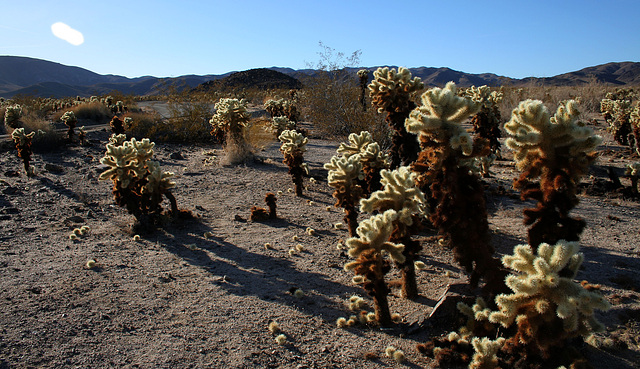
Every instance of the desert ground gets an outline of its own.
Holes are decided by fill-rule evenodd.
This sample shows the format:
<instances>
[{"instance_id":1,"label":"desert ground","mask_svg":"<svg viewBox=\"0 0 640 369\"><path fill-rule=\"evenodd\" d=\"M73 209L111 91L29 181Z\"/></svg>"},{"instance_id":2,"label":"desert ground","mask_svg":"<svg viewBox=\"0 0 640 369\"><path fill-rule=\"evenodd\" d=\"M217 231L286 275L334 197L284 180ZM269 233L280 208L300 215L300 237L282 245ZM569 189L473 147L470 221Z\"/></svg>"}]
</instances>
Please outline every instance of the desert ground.
<instances>
[{"instance_id":1,"label":"desert ground","mask_svg":"<svg viewBox=\"0 0 640 369\"><path fill-rule=\"evenodd\" d=\"M363 325L338 329L336 319L349 316L348 299L355 294L370 300L342 267L351 258L336 245L349 237L346 230L333 227L344 218L341 209L335 208L323 165L334 155L339 142L312 137L305 158L315 182L306 177L303 198L288 191L293 185L275 140L256 152L258 160L235 166L220 166L213 155L222 156L221 146L156 144L155 157L165 170L174 172L177 185L173 190L179 207L193 212L195 219L173 221L135 241L131 228L134 218L114 203L110 181L98 181L109 132L107 126L89 131L90 146L71 144L50 152L34 154L35 177L26 177L15 151L7 148L0 156L0 368L68 367L73 368L333 368L434 367L434 362L416 351L415 345L459 327L454 319L444 318L453 308L428 317L446 291L464 290L468 277L453 260L450 251L439 247L428 226L419 236L424 249L420 258L428 267L418 274L420 297L414 301L403 300L395 288L390 298L390 310L403 318L392 330ZM615 145L600 118L593 126L605 138L600 157L583 183L583 192L574 213L588 221L580 242L585 261L577 279L601 285L601 290L614 307L598 315L615 345L603 350L583 344L578 347L594 367L633 368L640 362L640 241L639 201L606 189L608 165L622 175L624 165L632 160L627 149ZM532 204L523 202L510 185L517 174L507 151L493 166L493 177L484 179L493 243L499 255L506 254L527 238L521 210ZM258 222L249 221L251 206L264 206L265 193L278 191L278 220ZM388 345L404 351L407 360L400 365L383 354ZM279 345L266 326L276 320L287 340ZM75 241L68 238L75 227L90 226L89 233ZM290 255L289 250L300 244L305 250ZM91 258L97 263L92 269L85 265ZM304 291L300 298L292 293L297 289ZM399 278L395 270L388 279Z\"/></svg>"}]
</instances>

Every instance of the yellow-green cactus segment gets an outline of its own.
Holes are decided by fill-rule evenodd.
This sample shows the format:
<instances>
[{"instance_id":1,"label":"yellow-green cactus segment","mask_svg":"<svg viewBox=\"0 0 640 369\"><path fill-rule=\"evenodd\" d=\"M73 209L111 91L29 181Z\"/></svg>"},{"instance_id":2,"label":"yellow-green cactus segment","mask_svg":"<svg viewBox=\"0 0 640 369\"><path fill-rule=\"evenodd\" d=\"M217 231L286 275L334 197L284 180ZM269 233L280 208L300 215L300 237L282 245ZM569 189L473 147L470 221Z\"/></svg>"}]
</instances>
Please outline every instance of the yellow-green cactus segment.
<instances>
[{"instance_id":1,"label":"yellow-green cactus segment","mask_svg":"<svg viewBox=\"0 0 640 369\"><path fill-rule=\"evenodd\" d=\"M32 139L36 132L32 132L28 134L25 134L25 129L23 128L18 128L13 130L11 136L14 142L19 146L24 146Z\"/></svg>"},{"instance_id":2,"label":"yellow-green cactus segment","mask_svg":"<svg viewBox=\"0 0 640 369\"><path fill-rule=\"evenodd\" d=\"M449 81L444 88L434 88L427 91L421 96L422 105L412 111L405 123L406 130L412 133L427 136L440 144L448 141L452 149L459 149L466 155L471 155L473 147L473 141L471 137L461 125L466 119L480 109L480 104L468 98L457 96L455 83Z\"/></svg>"},{"instance_id":3,"label":"yellow-green cactus segment","mask_svg":"<svg viewBox=\"0 0 640 369\"><path fill-rule=\"evenodd\" d=\"M388 241L395 227L393 223L397 218L398 215L396 211L390 209L381 214L378 214L360 222L356 232L359 237L347 239L346 244L349 248L348 252L351 257L356 258L364 251L368 249L373 249L380 253L384 250L388 252L391 258L395 261L401 263L405 261L405 257L402 253L405 245L392 243ZM349 270L358 265L357 261L345 264L345 269Z\"/></svg>"},{"instance_id":4,"label":"yellow-green cactus segment","mask_svg":"<svg viewBox=\"0 0 640 369\"><path fill-rule=\"evenodd\" d=\"M156 193L160 194L165 192L169 189L175 187L176 183L171 180L175 173L170 172L162 171L158 162L154 161L148 161L147 165L149 173L147 177L148 182L143 189L143 191L147 191L152 193Z\"/></svg>"},{"instance_id":5,"label":"yellow-green cactus segment","mask_svg":"<svg viewBox=\"0 0 640 369\"><path fill-rule=\"evenodd\" d=\"M569 147L569 154L573 156L591 152L600 144L601 138L593 133L592 129L584 126L582 122L577 121L580 114L575 100L570 100L560 104L555 115L551 118L548 110L540 100L524 100L517 108L513 110L511 120L503 126L512 137L506 140L506 146L515 151L514 158L519 169L523 169L529 166L536 158L545 157L551 161L555 160L555 149L561 147Z\"/></svg>"},{"instance_id":6,"label":"yellow-green cactus segment","mask_svg":"<svg viewBox=\"0 0 640 369\"><path fill-rule=\"evenodd\" d=\"M605 328L593 315L594 309L605 310L610 309L610 305L599 293L587 290L581 285L573 280L583 260L583 255L578 253L579 243L560 240L553 246L543 243L538 247L537 255L533 254L532 248L528 245L519 245L514 248L514 255L505 255L502 260L503 264L517 273L508 276L505 281L513 293L498 295L495 300L499 310L491 313L488 319L494 323L499 323L505 327L509 327L513 322L527 317L518 315L518 308L527 305L534 305L538 314L544 314L555 305L555 314L563 320L565 331L583 335L601 331ZM567 271L571 272L571 276L565 276Z\"/></svg>"},{"instance_id":7,"label":"yellow-green cactus segment","mask_svg":"<svg viewBox=\"0 0 640 369\"><path fill-rule=\"evenodd\" d=\"M372 168L383 168L388 166L388 160L387 156L380 148L379 144L373 141L371 134L367 131L361 131L360 134L351 133L348 137L348 143L341 143L337 150L337 153L347 157L354 155L359 155L362 163L367 165Z\"/></svg>"},{"instance_id":8,"label":"yellow-green cactus segment","mask_svg":"<svg viewBox=\"0 0 640 369\"><path fill-rule=\"evenodd\" d=\"M493 105L497 104L502 101L504 95L502 91L492 91L488 86L484 85L476 88L475 85L465 90L465 96L476 102L481 104L485 107L489 107Z\"/></svg>"},{"instance_id":9,"label":"yellow-green cactus segment","mask_svg":"<svg viewBox=\"0 0 640 369\"><path fill-rule=\"evenodd\" d=\"M107 151L105 155L100 161L101 163L110 167L98 176L100 180L113 179L115 178L121 188L127 188L135 176L136 177L144 175L145 169L139 162L137 159L135 147L125 142L125 144L121 146L116 146L112 144L107 144L106 147Z\"/></svg>"},{"instance_id":10,"label":"yellow-green cactus segment","mask_svg":"<svg viewBox=\"0 0 640 369\"><path fill-rule=\"evenodd\" d=\"M286 155L288 154L290 155L296 151L304 152L308 151L307 150L306 146L308 142L308 138L305 137L300 133L294 130L285 130L280 134L279 139L282 143L280 150Z\"/></svg>"},{"instance_id":11,"label":"yellow-green cactus segment","mask_svg":"<svg viewBox=\"0 0 640 369\"><path fill-rule=\"evenodd\" d=\"M385 96L385 98L375 104L379 113L384 112L395 100L398 95L402 95L407 96L414 92L418 91L424 87L424 84L419 77L412 78L411 73L408 68L399 67L397 71L393 68L383 67L385 68L378 68L374 73L374 78L368 86L370 96Z\"/></svg>"},{"instance_id":12,"label":"yellow-green cactus segment","mask_svg":"<svg viewBox=\"0 0 640 369\"><path fill-rule=\"evenodd\" d=\"M291 121L286 117L284 116L278 116L273 118L272 117L271 128L271 129L277 132L281 132L285 130L289 130L295 127L295 123Z\"/></svg>"},{"instance_id":13,"label":"yellow-green cactus segment","mask_svg":"<svg viewBox=\"0 0 640 369\"><path fill-rule=\"evenodd\" d=\"M472 358L472 361L469 366L470 369L486 369L495 368L498 364L497 354L505 342L505 338L501 337L495 340L491 340L486 337L482 338L474 337L471 342L475 352Z\"/></svg>"},{"instance_id":14,"label":"yellow-green cactus segment","mask_svg":"<svg viewBox=\"0 0 640 369\"><path fill-rule=\"evenodd\" d=\"M332 156L330 163L324 164L324 169L328 169L328 185L339 190L341 188L348 189L352 188L362 172L362 166L357 155L348 157L340 156Z\"/></svg>"},{"instance_id":15,"label":"yellow-green cactus segment","mask_svg":"<svg viewBox=\"0 0 640 369\"><path fill-rule=\"evenodd\" d=\"M62 115L60 119L64 122L77 122L77 119L73 111L67 111Z\"/></svg>"},{"instance_id":16,"label":"yellow-green cactus segment","mask_svg":"<svg viewBox=\"0 0 640 369\"><path fill-rule=\"evenodd\" d=\"M640 176L640 162L636 162L634 163L628 164L626 168L625 174L629 176L636 177Z\"/></svg>"},{"instance_id":17,"label":"yellow-green cactus segment","mask_svg":"<svg viewBox=\"0 0 640 369\"><path fill-rule=\"evenodd\" d=\"M240 100L233 98L221 98L215 105L216 112L209 122L212 126L217 126L225 130L231 129L235 124L243 127L246 126L249 121L251 116L247 109L246 103L244 99Z\"/></svg>"},{"instance_id":18,"label":"yellow-green cactus segment","mask_svg":"<svg viewBox=\"0 0 640 369\"><path fill-rule=\"evenodd\" d=\"M117 134L112 134L109 138L109 143L116 146L121 146L126 140L126 134L121 134L115 135Z\"/></svg>"},{"instance_id":19,"label":"yellow-green cactus segment","mask_svg":"<svg viewBox=\"0 0 640 369\"><path fill-rule=\"evenodd\" d=\"M374 141L371 135L368 131L361 131L360 134L353 133L349 134L347 143L340 143L340 144L336 152L346 157L359 154L364 151L368 145L374 142Z\"/></svg>"},{"instance_id":20,"label":"yellow-green cactus segment","mask_svg":"<svg viewBox=\"0 0 640 369\"><path fill-rule=\"evenodd\" d=\"M409 167L405 166L392 171L384 169L380 172L381 176L380 182L384 189L375 192L367 199L360 200L361 211L371 213L375 210L384 210L391 209L397 211L397 219L404 224L409 225L413 224L412 215L417 214L423 214L426 201L424 195L420 189L416 187L415 182L416 174L411 171Z\"/></svg>"},{"instance_id":21,"label":"yellow-green cactus segment","mask_svg":"<svg viewBox=\"0 0 640 369\"><path fill-rule=\"evenodd\" d=\"M136 160L142 165L152 158L154 153L153 148L155 145L155 143L150 141L148 138L144 138L140 141L138 141L134 138L132 138L130 143L134 148L136 152ZM125 144L129 144L127 141Z\"/></svg>"}]
</instances>

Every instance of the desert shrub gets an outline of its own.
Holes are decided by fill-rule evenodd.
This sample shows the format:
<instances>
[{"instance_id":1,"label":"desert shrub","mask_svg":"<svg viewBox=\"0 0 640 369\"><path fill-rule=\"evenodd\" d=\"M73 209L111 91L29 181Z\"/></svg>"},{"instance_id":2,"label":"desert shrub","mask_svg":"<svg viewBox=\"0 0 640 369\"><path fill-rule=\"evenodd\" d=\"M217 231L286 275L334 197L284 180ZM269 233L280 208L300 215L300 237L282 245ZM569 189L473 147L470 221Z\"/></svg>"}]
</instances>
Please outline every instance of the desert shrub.
<instances>
[{"instance_id":1,"label":"desert shrub","mask_svg":"<svg viewBox=\"0 0 640 369\"><path fill-rule=\"evenodd\" d=\"M212 137L210 134L211 127L209 122L214 110L211 102L205 94L186 91L171 94L168 99L169 111L170 115L166 122L171 126L170 131L178 135L173 136L175 141L190 142L212 142Z\"/></svg>"},{"instance_id":2,"label":"desert shrub","mask_svg":"<svg viewBox=\"0 0 640 369\"><path fill-rule=\"evenodd\" d=\"M98 102L90 102L88 103L83 103L79 105L71 107L67 110L59 110L53 115L51 119L58 122L62 121L62 116L68 111L72 111L78 120L95 122L101 124L108 123L113 115L110 109L105 106L105 105Z\"/></svg>"},{"instance_id":3,"label":"desert shrub","mask_svg":"<svg viewBox=\"0 0 640 369\"><path fill-rule=\"evenodd\" d=\"M320 43L323 51L319 53L320 61L312 66L320 72L303 80L304 87L298 94L299 106L303 119L312 123L316 133L322 137L342 139L353 133L364 131L372 132L375 141L385 148L390 147L390 131L383 117L371 110L364 112L359 99L361 91L357 77L344 68L359 64L359 51L354 52L348 59L343 54Z\"/></svg>"},{"instance_id":4,"label":"desert shrub","mask_svg":"<svg viewBox=\"0 0 640 369\"><path fill-rule=\"evenodd\" d=\"M129 124L125 124L126 134L137 139L148 138L155 141L165 142L182 132L173 132L170 130L171 126L162 121L161 116L156 112L151 113L143 112L128 112L123 116L124 120L131 119Z\"/></svg>"}]
</instances>

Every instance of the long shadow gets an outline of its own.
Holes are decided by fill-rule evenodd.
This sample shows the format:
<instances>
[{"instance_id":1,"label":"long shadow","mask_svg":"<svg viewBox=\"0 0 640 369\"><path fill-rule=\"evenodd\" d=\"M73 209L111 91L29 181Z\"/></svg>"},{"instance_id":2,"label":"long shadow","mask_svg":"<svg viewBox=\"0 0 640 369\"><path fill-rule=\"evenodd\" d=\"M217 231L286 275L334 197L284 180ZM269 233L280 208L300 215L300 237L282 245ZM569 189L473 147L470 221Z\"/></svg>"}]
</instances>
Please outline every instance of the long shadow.
<instances>
[{"instance_id":1,"label":"long shadow","mask_svg":"<svg viewBox=\"0 0 640 369\"><path fill-rule=\"evenodd\" d=\"M78 198L77 194L73 191L67 188L62 185L55 183L47 177L40 176L36 178L45 186L49 188L57 193L70 199L76 200Z\"/></svg>"},{"instance_id":2,"label":"long shadow","mask_svg":"<svg viewBox=\"0 0 640 369\"><path fill-rule=\"evenodd\" d=\"M277 302L282 305L293 306L309 315L318 316L328 322L334 322L339 317L347 314L346 308L322 295L323 291L329 291L333 295L361 294L363 290L331 281L323 274L298 271L290 260L249 251L215 236L208 238L197 236L214 230L201 223L195 222L182 230L170 227L165 229L166 234L157 239L166 248L192 265L199 267L219 277L214 283L236 296L255 296L265 301ZM299 288L305 291L318 291L298 299L291 292ZM172 239L178 237L183 240L179 246ZM302 281L298 285L292 281ZM191 245L185 248L182 243ZM212 258L209 253L217 257Z\"/></svg>"}]
</instances>

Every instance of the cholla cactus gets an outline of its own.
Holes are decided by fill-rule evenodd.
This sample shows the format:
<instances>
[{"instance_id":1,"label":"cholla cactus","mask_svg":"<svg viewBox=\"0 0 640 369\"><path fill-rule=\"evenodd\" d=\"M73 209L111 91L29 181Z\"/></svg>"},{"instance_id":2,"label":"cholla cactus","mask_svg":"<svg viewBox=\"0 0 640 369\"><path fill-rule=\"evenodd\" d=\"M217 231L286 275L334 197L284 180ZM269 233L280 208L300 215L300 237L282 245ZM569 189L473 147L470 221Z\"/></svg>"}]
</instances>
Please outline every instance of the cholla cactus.
<instances>
[{"instance_id":1,"label":"cholla cactus","mask_svg":"<svg viewBox=\"0 0 640 369\"><path fill-rule=\"evenodd\" d=\"M116 114L109 123L109 125L113 134L117 135L124 134L125 132L125 128L124 123Z\"/></svg>"},{"instance_id":2,"label":"cholla cactus","mask_svg":"<svg viewBox=\"0 0 640 369\"><path fill-rule=\"evenodd\" d=\"M279 117L285 117L291 121L295 124L298 120L298 114L297 107L294 101L280 98L278 99L268 99L264 104L265 110L269 113L272 118ZM295 96L295 94L292 95Z\"/></svg>"},{"instance_id":3,"label":"cholla cactus","mask_svg":"<svg viewBox=\"0 0 640 369\"><path fill-rule=\"evenodd\" d=\"M394 169L401 165L408 165L416 160L419 149L418 143L413 135L408 133L405 127L405 120L416 106L412 99L414 94L425 86L419 77L412 78L410 71L402 66L396 70L385 67L374 70L374 79L368 86L372 104L379 113L387 112L386 121L393 130L392 145L390 152L390 168Z\"/></svg>"},{"instance_id":4,"label":"cholla cactus","mask_svg":"<svg viewBox=\"0 0 640 369\"><path fill-rule=\"evenodd\" d=\"M628 138L629 140L633 139L635 146L635 150L638 155L640 155L640 102L636 102L635 106L633 108L630 113L629 118L631 133Z\"/></svg>"},{"instance_id":5,"label":"cholla cactus","mask_svg":"<svg viewBox=\"0 0 640 369\"><path fill-rule=\"evenodd\" d=\"M295 122L290 121L287 117L283 116L276 116L272 118L271 125L271 129L276 135L278 138L282 132L286 130L295 130L296 126Z\"/></svg>"},{"instance_id":6,"label":"cholla cactus","mask_svg":"<svg viewBox=\"0 0 640 369\"><path fill-rule=\"evenodd\" d=\"M78 121L73 111L66 111L61 117L61 119L68 128L67 134L69 139L69 140L73 140L74 132L74 130L76 126Z\"/></svg>"},{"instance_id":7,"label":"cholla cactus","mask_svg":"<svg viewBox=\"0 0 640 369\"><path fill-rule=\"evenodd\" d=\"M487 337L481 338L476 337L472 339L471 343L475 351L475 353L469 366L470 369L492 369L498 367L498 361L497 354L503 346L505 339L501 337L495 340L491 340Z\"/></svg>"},{"instance_id":8,"label":"cholla cactus","mask_svg":"<svg viewBox=\"0 0 640 369\"><path fill-rule=\"evenodd\" d=\"M333 196L337 200L335 206L343 208L345 212L344 220L347 224L349 229L349 233L352 238L356 235L358 212L357 206L362 196L363 190L359 183L359 178L362 174L362 165L357 155L351 156L333 156L330 163L325 164L324 168L328 170L328 184L335 189Z\"/></svg>"},{"instance_id":9,"label":"cholla cactus","mask_svg":"<svg viewBox=\"0 0 640 369\"><path fill-rule=\"evenodd\" d=\"M215 135L219 132L225 132L225 149L230 163L234 164L245 161L251 153L249 146L245 138L245 131L249 124L251 116L247 109L245 100L241 100L230 98L222 98L215 106L216 112L209 122L214 128L211 133Z\"/></svg>"},{"instance_id":10,"label":"cholla cactus","mask_svg":"<svg viewBox=\"0 0 640 369\"><path fill-rule=\"evenodd\" d=\"M359 100L363 108L363 111L366 111L366 108L365 93L367 89L368 80L369 76L369 70L365 69L362 69L357 72L357 74L359 81L360 88L361 90Z\"/></svg>"},{"instance_id":11,"label":"cholla cactus","mask_svg":"<svg viewBox=\"0 0 640 369\"><path fill-rule=\"evenodd\" d=\"M506 284L514 293L498 295L495 300L499 310L489 315L489 320L494 323L498 323L505 327L510 327L515 321L518 329L516 335L509 339L510 344L515 346L526 345L529 352L539 353L543 357L547 357L551 349L557 350L562 348L570 338L603 331L604 327L594 316L594 310L607 310L611 306L597 291L589 291L574 280L584 256L578 252L579 244L562 240L552 246L545 243L539 245L536 256L529 245L518 245L514 250L514 255L503 256L503 264L517 273L507 276Z\"/></svg>"},{"instance_id":12,"label":"cholla cactus","mask_svg":"<svg viewBox=\"0 0 640 369\"><path fill-rule=\"evenodd\" d=\"M562 102L553 118L541 101L526 100L513 110L511 120L505 124L505 129L512 136L506 140L506 145L514 151L514 159L517 166L522 172L519 178L514 182L514 186L521 190L521 199L532 199L538 201L538 206L534 209L525 209L525 224L531 226L528 232L528 242L534 249L543 242L553 244L559 240L577 241L585 225L584 220L571 218L568 213L578 204L577 187L580 179L587 171L589 166L596 158L594 151L601 141L600 137L594 134L592 130L578 121L580 113L574 100Z\"/></svg>"},{"instance_id":13,"label":"cholla cactus","mask_svg":"<svg viewBox=\"0 0 640 369\"><path fill-rule=\"evenodd\" d=\"M460 124L480 109L480 104L468 98L456 95L456 88L454 82L448 82L444 89L434 88L427 91L422 95L422 105L411 112L406 122L407 131L418 134L422 151L412 168L418 174L417 182L421 190L427 195L429 207L432 211L429 218L445 241L446 246L453 249L455 258L471 275L471 284L476 285L482 276L486 281L486 289L493 293L503 287L502 278L504 274L500 268L499 261L491 256L494 250L490 243L490 237L483 186L478 176L464 164L474 158L486 156L490 151L486 140L481 138L473 139Z\"/></svg>"},{"instance_id":14,"label":"cholla cactus","mask_svg":"<svg viewBox=\"0 0 640 369\"><path fill-rule=\"evenodd\" d=\"M397 262L404 262L405 258L402 253L404 246L392 243L388 241L394 229L393 223L399 215L393 210L389 210L362 221L357 229L358 238L349 238L345 243L349 247L348 254L356 260L345 265L345 270L353 270L355 274L363 278L363 288L373 297L376 320L382 327L392 326L392 321L389 309L387 297L389 290L384 280L384 276L390 269L389 263L383 256L383 251L387 252L391 259Z\"/></svg>"},{"instance_id":15,"label":"cholla cactus","mask_svg":"<svg viewBox=\"0 0 640 369\"><path fill-rule=\"evenodd\" d=\"M503 100L503 93L500 91L491 91L487 85L476 88L473 86L465 91L465 96L477 103L481 105L480 109L473 117L471 121L473 125L475 133L480 137L487 139L492 153L499 158L501 144L499 140L501 136L500 126L501 122L501 117L498 105Z\"/></svg>"},{"instance_id":16,"label":"cholla cactus","mask_svg":"<svg viewBox=\"0 0 640 369\"><path fill-rule=\"evenodd\" d=\"M34 175L33 169L30 166L30 161L32 153L31 146L32 142L35 132L32 132L26 135L24 128L15 128L12 133L11 136L16 146L18 152L18 156L23 159L23 166L28 177Z\"/></svg>"},{"instance_id":17,"label":"cholla cactus","mask_svg":"<svg viewBox=\"0 0 640 369\"><path fill-rule=\"evenodd\" d=\"M631 192L637 196L639 192L638 183L639 183L640 175L640 162L636 162L634 163L628 164L625 173L625 175L629 177L631 181Z\"/></svg>"},{"instance_id":18,"label":"cholla cactus","mask_svg":"<svg viewBox=\"0 0 640 369\"><path fill-rule=\"evenodd\" d=\"M308 168L304 161L303 155L307 150L306 146L308 142L308 139L294 130L284 130L279 137L279 139L282 143L280 150L284 156L283 162L289 167L289 173L291 176L295 186L295 191L297 196L303 196L303 173L308 172Z\"/></svg>"},{"instance_id":19,"label":"cholla cactus","mask_svg":"<svg viewBox=\"0 0 640 369\"><path fill-rule=\"evenodd\" d=\"M632 125L630 121L632 109L632 102L635 98L636 94L633 89L617 89L613 92L609 92L601 102L600 107L603 117L609 125L609 129L618 143L625 146L634 146L634 141L638 141L638 137L632 136Z\"/></svg>"},{"instance_id":20,"label":"cholla cactus","mask_svg":"<svg viewBox=\"0 0 640 369\"><path fill-rule=\"evenodd\" d=\"M174 173L162 171L158 162L152 161L154 143L146 138L139 142L134 138L126 142L126 135L120 135L112 135L107 146L105 156L101 159L101 163L110 167L99 175L99 180L111 179L113 183L113 193L117 204L126 208L129 213L135 216L140 226L148 227L156 223L162 212L161 202L163 196L167 197L171 204L171 214L176 217L180 212L177 207L175 198L169 190L176 185L171 179Z\"/></svg>"},{"instance_id":21,"label":"cholla cactus","mask_svg":"<svg viewBox=\"0 0 640 369\"><path fill-rule=\"evenodd\" d=\"M340 144L337 153L347 157L357 155L361 163L364 176L362 186L365 194L369 194L380 189L380 171L389 167L388 156L382 152L378 143L374 142L371 134L367 131L363 131L359 134L351 133L348 137L348 142Z\"/></svg>"},{"instance_id":22,"label":"cholla cactus","mask_svg":"<svg viewBox=\"0 0 640 369\"><path fill-rule=\"evenodd\" d=\"M4 122L7 127L16 129L20 127L20 120L22 116L23 110L21 105L17 104L11 105L6 107L4 118Z\"/></svg>"},{"instance_id":23,"label":"cholla cactus","mask_svg":"<svg viewBox=\"0 0 640 369\"><path fill-rule=\"evenodd\" d=\"M402 293L404 297L411 299L417 297L418 292L415 274L415 262L418 254L422 248L419 242L411 239L412 234L416 234L420 228L421 222L420 218L424 216L426 201L424 195L415 185L415 173L410 172L409 167L401 167L392 171L385 170L381 171L383 189L372 193L370 197L360 201L362 212L372 213L376 211L384 212L390 209L396 212L397 216L393 223L394 230L389 241L393 243L400 243L404 245L403 255L405 260L398 263L402 276Z\"/></svg>"}]
</instances>

